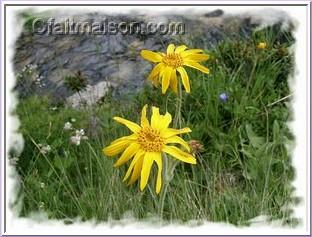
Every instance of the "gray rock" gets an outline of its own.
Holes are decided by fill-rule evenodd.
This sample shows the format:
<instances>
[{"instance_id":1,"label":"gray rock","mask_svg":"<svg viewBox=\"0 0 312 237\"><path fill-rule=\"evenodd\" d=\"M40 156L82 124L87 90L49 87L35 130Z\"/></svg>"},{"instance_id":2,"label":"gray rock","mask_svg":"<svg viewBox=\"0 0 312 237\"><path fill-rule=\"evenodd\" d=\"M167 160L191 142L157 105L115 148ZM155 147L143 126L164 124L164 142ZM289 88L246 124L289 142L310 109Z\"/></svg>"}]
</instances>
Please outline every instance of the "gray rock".
<instances>
[{"instance_id":1,"label":"gray rock","mask_svg":"<svg viewBox=\"0 0 312 237\"><path fill-rule=\"evenodd\" d=\"M219 17L223 15L224 14L223 10L219 9L218 9L216 10L215 10L211 12L205 14L204 16L207 17Z\"/></svg>"},{"instance_id":2,"label":"gray rock","mask_svg":"<svg viewBox=\"0 0 312 237\"><path fill-rule=\"evenodd\" d=\"M150 35L144 34L122 35L123 34L112 35L37 35L27 32L23 32L19 37L16 43L14 59L14 65L16 74L20 72L26 64L38 64L38 74L44 77L45 87L38 90L42 94L51 94L58 98L65 98L70 103L77 107L77 96L65 87L64 82L65 76L75 74L78 70L87 78L89 85L85 94L83 94L88 104L94 102L106 92L108 86L112 86L116 87L116 96L122 96L135 93L140 89L146 80L148 74L152 67L150 63L142 59L140 55L140 50L145 49L157 51L164 51L167 44L171 42L176 43L182 42L186 43L191 47L200 47L211 48L219 42L223 40L225 36L229 37L237 35L241 35L248 36L257 25L251 16L246 17L242 16L228 16L224 14L222 10L219 9L199 16L195 16L186 18L182 15L176 16L154 16L154 20L162 19L168 21L182 21L186 26L186 34L178 36L172 35ZM146 21L151 19L151 17L135 14L132 16L123 15L109 16L98 13L75 15L75 19L82 19L88 21L103 20L104 18L118 22L122 20L127 21ZM97 99L89 98L90 94L93 89Z\"/></svg>"}]
</instances>

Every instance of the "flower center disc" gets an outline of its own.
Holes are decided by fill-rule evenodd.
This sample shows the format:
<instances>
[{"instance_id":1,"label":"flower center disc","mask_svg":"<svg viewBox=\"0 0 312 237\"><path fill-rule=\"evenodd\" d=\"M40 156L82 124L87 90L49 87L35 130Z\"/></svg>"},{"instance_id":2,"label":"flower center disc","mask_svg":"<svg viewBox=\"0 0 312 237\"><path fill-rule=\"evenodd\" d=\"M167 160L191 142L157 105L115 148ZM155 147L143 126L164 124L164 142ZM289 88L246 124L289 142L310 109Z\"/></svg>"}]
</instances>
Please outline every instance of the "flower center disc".
<instances>
[{"instance_id":1,"label":"flower center disc","mask_svg":"<svg viewBox=\"0 0 312 237\"><path fill-rule=\"evenodd\" d=\"M144 128L139 132L139 136L137 140L143 150L147 152L159 152L161 151L164 144L164 140L163 139L160 135L159 131L157 131L151 128Z\"/></svg>"},{"instance_id":2,"label":"flower center disc","mask_svg":"<svg viewBox=\"0 0 312 237\"><path fill-rule=\"evenodd\" d=\"M163 59L163 63L167 65L168 66L175 68L177 68L181 66L183 66L183 61L182 57L179 54L173 53L169 54L167 54Z\"/></svg>"}]
</instances>

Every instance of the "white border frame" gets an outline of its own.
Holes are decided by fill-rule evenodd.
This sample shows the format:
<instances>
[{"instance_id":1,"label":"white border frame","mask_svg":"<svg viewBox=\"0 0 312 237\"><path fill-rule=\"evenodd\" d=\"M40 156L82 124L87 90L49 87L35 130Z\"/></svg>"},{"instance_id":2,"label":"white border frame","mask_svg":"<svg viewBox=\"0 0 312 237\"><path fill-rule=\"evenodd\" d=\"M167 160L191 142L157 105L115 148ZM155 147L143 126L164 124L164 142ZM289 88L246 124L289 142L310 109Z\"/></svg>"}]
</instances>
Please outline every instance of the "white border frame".
<instances>
[{"instance_id":1,"label":"white border frame","mask_svg":"<svg viewBox=\"0 0 312 237\"><path fill-rule=\"evenodd\" d=\"M293 107L295 115L295 121L290 124L296 136L296 147L294 151L293 164L296 169L296 178L293 184L296 188L296 195L300 197L304 197L304 202L295 209L295 216L302 218L303 224L294 229L284 227L280 227L275 223L254 225L250 227L237 227L228 224L212 223L207 222L203 225L192 228L185 226L174 224L160 228L157 224L153 225L141 222L139 223L132 220L124 220L120 223L125 223L132 222L128 225L111 225L107 224L92 226L88 223L81 223L77 222L72 225L65 226L61 224L62 222L47 220L39 224L39 223L33 220L22 218L16 218L7 205L7 230L5 235L23 235L27 234L34 235L38 234L43 235L47 234L60 235L84 235L89 234L107 235L128 234L145 235L149 234L158 235L169 235L173 234L188 235L224 235L228 234L235 235L255 235L259 234L268 235L310 235L310 127L310 33L310 7L296 7L278 6L277 8L285 11L299 23L298 28L295 34L297 42L295 50L297 71L295 83L293 87L295 93L295 97ZM1 85L1 121L4 121L3 117L4 113L4 89L6 90L6 115L13 108L16 103L15 99L10 90L12 88L14 79L10 59L13 55L12 44L18 33L14 23L14 19L13 11L24 7L7 7L7 41L7 58L5 59L1 49L1 66L4 70L4 61L6 59L7 75L1 70L2 74ZM256 1L251 3L242 1L214 1L210 2L202 1L172 1L168 2L154 1L149 2L141 1L126 2L128 1L87 2L77 1L73 2L67 1L3 1L1 4L1 27L2 31L1 38L2 50L4 47L4 4L26 4L30 3L37 4L131 4L195 4L209 4L281 4L280 2L272 1ZM17 124L11 116L6 118L6 128L1 122L1 157L5 157L3 143L6 138L7 149L9 144L16 140L15 132ZM241 6L213 6L206 8L206 11L220 8L228 12L233 13L246 10L271 8L275 7ZM3 208L4 168L1 164L1 227L2 225L1 234L3 234ZM6 184L7 186L7 200L12 194L12 188L14 185L14 180L8 176L12 170L7 170ZM307 4L307 1L290 1L283 4ZM131 7L118 7L118 12L130 11ZM164 7L166 10L171 9L177 11L179 7ZM105 10L111 9L112 12L116 11L116 7L105 7ZM161 11L161 7L153 7L153 12ZM80 7L70 6L69 8L74 11ZM7 137L4 138L3 129L6 129ZM92 9L92 7L83 7L83 9ZM4 86L4 80L6 80L6 89ZM47 7L38 7L39 10ZM98 10L98 7L93 7L94 10ZM132 7L136 9L144 7ZM9 168L8 162L6 167Z\"/></svg>"}]
</instances>

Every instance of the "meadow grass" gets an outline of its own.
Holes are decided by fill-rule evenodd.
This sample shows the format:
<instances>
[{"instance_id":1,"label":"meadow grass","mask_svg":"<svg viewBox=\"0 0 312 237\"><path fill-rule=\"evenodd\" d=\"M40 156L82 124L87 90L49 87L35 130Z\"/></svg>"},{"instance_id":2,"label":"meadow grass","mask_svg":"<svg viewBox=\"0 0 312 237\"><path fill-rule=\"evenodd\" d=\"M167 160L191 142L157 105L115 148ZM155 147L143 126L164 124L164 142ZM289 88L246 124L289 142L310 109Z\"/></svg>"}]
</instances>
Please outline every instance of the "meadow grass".
<instances>
[{"instance_id":1,"label":"meadow grass","mask_svg":"<svg viewBox=\"0 0 312 237\"><path fill-rule=\"evenodd\" d=\"M260 215L268 215L271 220L280 219L286 224L293 225L298 222L291 215L291 207L298 201L292 196L293 188L291 182L294 176L294 170L291 165L290 149L294 139L287 126L287 122L292 119L289 104L292 95L287 81L293 70L293 56L289 49L293 41L291 34L269 28L255 33L250 39L228 39L208 51L212 58L205 64L212 70L208 76L194 70L188 70L191 81L191 94L184 93L182 111L182 125L190 127L193 132L183 138L187 140L196 139L204 145L204 150L196 155L198 162L195 166L180 163L176 168L173 180L170 184L164 207L164 219L183 222L191 220L225 221L238 225L248 225L250 219ZM114 158L105 157L102 153L102 148L117 138L129 134L129 131L112 120L112 116L119 116L138 122L143 104L160 106L162 114L167 110L173 115L175 98L173 92L161 97L159 88L154 88L147 82L146 86L135 96L125 99L116 99L108 95L97 105L75 109L60 104L55 111L53 101L50 97L32 96L21 101L16 111L21 121L21 131L25 140L25 147L16 166L21 179L21 186L17 200L23 199L19 216L26 216L35 211L44 210L49 218L65 219L66 224L78 216L84 220L94 219L99 222L111 219L120 219L129 213L140 220L157 214L159 196L155 194L154 181L150 181L148 188L141 193L137 184L129 186L121 182L127 167L113 168ZM64 124L73 118L77 119L72 125L77 129L84 128L87 132L88 140L82 141L80 147L70 143L69 138L72 132L63 130ZM52 147L49 153L41 154L39 144L48 144ZM266 49L257 49L256 44L264 40L268 45ZM229 96L228 101L221 101L219 95L224 92Z\"/></svg>"}]
</instances>

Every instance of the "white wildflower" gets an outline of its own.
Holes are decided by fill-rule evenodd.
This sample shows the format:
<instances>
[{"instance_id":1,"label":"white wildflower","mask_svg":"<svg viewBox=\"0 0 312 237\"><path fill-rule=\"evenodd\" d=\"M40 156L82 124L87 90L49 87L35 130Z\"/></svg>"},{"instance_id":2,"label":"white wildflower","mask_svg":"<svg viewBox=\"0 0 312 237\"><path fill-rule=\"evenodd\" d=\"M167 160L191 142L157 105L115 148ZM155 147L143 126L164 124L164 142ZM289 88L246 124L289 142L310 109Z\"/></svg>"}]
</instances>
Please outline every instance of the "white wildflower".
<instances>
[{"instance_id":1,"label":"white wildflower","mask_svg":"<svg viewBox=\"0 0 312 237\"><path fill-rule=\"evenodd\" d=\"M85 136L85 132L84 129L76 129L75 131L75 135L74 135L70 137L70 141L71 143L76 145L79 146L81 142L81 140L87 140L88 138L89 137Z\"/></svg>"},{"instance_id":2,"label":"white wildflower","mask_svg":"<svg viewBox=\"0 0 312 237\"><path fill-rule=\"evenodd\" d=\"M72 130L72 124L70 122L66 122L63 129L66 131L71 130Z\"/></svg>"},{"instance_id":3,"label":"white wildflower","mask_svg":"<svg viewBox=\"0 0 312 237\"><path fill-rule=\"evenodd\" d=\"M40 151L41 153L45 155L46 154L50 152L51 150L51 149L50 145L45 145L47 146L41 146Z\"/></svg>"},{"instance_id":4,"label":"white wildflower","mask_svg":"<svg viewBox=\"0 0 312 237\"><path fill-rule=\"evenodd\" d=\"M71 137L70 138L70 142L75 145L78 146L80 145L81 137L76 135Z\"/></svg>"},{"instance_id":5,"label":"white wildflower","mask_svg":"<svg viewBox=\"0 0 312 237\"><path fill-rule=\"evenodd\" d=\"M71 118L71 122L73 123L77 121L76 120L75 118Z\"/></svg>"},{"instance_id":6,"label":"white wildflower","mask_svg":"<svg viewBox=\"0 0 312 237\"><path fill-rule=\"evenodd\" d=\"M85 135L85 133L83 129L79 129L81 130L76 130L76 136L77 136L81 137Z\"/></svg>"},{"instance_id":7,"label":"white wildflower","mask_svg":"<svg viewBox=\"0 0 312 237\"><path fill-rule=\"evenodd\" d=\"M45 204L44 202L39 202L39 208L44 208Z\"/></svg>"},{"instance_id":8,"label":"white wildflower","mask_svg":"<svg viewBox=\"0 0 312 237\"><path fill-rule=\"evenodd\" d=\"M42 188L42 190L45 186L45 183L41 182L40 184L40 188Z\"/></svg>"}]
</instances>

